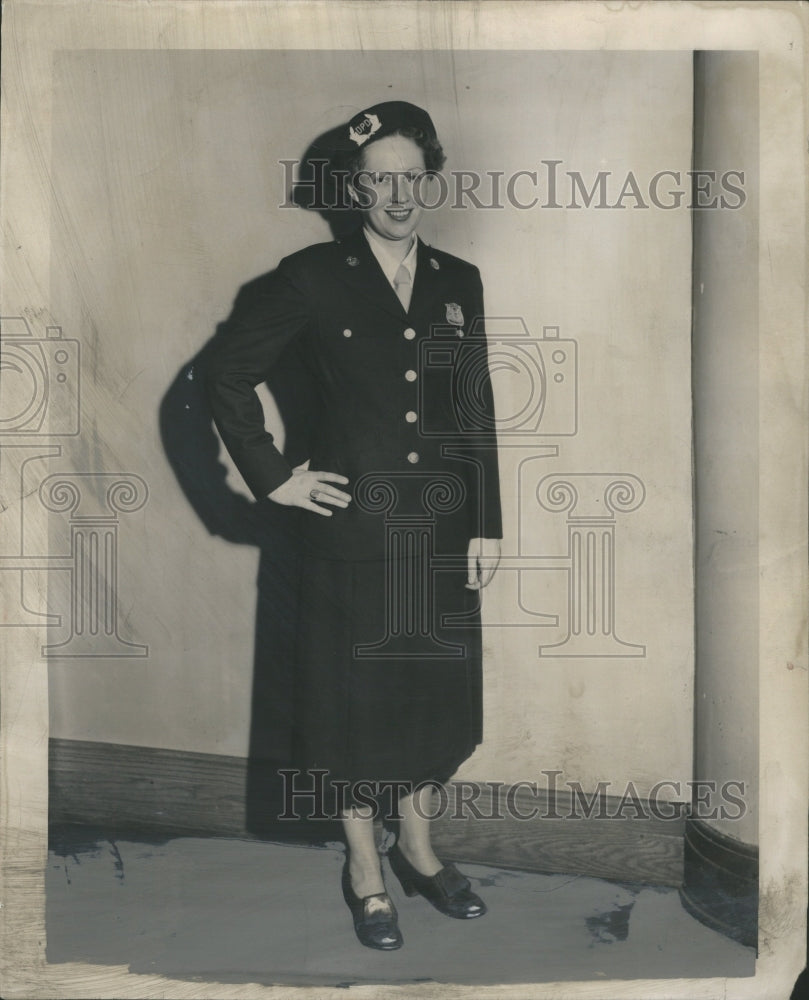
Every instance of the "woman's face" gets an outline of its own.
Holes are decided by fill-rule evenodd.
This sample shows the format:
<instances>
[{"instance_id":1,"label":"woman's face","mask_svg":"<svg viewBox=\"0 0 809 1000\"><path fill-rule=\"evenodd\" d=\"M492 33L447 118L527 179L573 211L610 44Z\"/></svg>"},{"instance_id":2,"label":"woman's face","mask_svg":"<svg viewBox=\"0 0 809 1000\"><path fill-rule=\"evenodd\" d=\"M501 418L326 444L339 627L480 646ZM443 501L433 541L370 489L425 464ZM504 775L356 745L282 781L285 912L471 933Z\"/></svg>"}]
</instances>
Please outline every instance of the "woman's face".
<instances>
[{"instance_id":1,"label":"woman's face","mask_svg":"<svg viewBox=\"0 0 809 1000\"><path fill-rule=\"evenodd\" d=\"M414 140L398 135L392 135L373 142L363 153L361 170L349 189L363 212L364 224L381 237L393 241L409 240L419 224L422 210L413 197L413 186L425 169L424 153Z\"/></svg>"}]
</instances>

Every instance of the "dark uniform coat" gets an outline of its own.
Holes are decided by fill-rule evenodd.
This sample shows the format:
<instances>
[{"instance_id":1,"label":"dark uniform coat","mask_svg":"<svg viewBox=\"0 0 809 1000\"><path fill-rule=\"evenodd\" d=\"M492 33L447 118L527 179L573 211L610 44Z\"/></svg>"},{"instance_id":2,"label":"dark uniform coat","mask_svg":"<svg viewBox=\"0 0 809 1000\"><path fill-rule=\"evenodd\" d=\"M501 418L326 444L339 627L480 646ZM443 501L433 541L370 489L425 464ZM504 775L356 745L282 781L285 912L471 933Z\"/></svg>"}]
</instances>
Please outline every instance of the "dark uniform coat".
<instances>
[{"instance_id":1,"label":"dark uniform coat","mask_svg":"<svg viewBox=\"0 0 809 1000\"><path fill-rule=\"evenodd\" d=\"M222 439L255 497L264 498L292 474L268 431L255 387L266 379L286 349L298 353L315 416L309 469L346 475L352 503L329 517L302 511L306 549L301 595L297 720L301 764L326 768L341 778L446 779L480 740L480 645L477 594L464 588L466 573L462 560L471 537L502 537L493 406L483 325L483 294L478 268L419 242L410 308L404 310L360 230L343 241L314 245L283 259L276 270L261 280L260 294L246 313L235 314L208 365L207 384L214 417ZM396 562L409 559L418 564L400 572Z\"/></svg>"}]
</instances>

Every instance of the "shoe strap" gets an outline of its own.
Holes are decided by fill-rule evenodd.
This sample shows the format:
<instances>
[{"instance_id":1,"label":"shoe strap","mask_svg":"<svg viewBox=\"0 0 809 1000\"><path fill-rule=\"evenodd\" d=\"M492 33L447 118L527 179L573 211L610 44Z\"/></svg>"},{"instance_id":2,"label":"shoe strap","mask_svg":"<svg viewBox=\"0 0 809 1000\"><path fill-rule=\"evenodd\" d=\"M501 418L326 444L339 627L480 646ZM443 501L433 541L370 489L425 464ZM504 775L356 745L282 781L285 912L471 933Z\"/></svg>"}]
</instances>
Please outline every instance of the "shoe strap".
<instances>
[{"instance_id":1,"label":"shoe strap","mask_svg":"<svg viewBox=\"0 0 809 1000\"><path fill-rule=\"evenodd\" d=\"M471 884L467 878L461 874L453 864L446 864L434 877L441 887L444 893L448 896L453 896L459 892L471 889Z\"/></svg>"},{"instance_id":2,"label":"shoe strap","mask_svg":"<svg viewBox=\"0 0 809 1000\"><path fill-rule=\"evenodd\" d=\"M367 896L362 899L364 913L366 917L389 919L397 919L397 912L395 906L387 893L384 892ZM376 901L379 905L373 905Z\"/></svg>"}]
</instances>

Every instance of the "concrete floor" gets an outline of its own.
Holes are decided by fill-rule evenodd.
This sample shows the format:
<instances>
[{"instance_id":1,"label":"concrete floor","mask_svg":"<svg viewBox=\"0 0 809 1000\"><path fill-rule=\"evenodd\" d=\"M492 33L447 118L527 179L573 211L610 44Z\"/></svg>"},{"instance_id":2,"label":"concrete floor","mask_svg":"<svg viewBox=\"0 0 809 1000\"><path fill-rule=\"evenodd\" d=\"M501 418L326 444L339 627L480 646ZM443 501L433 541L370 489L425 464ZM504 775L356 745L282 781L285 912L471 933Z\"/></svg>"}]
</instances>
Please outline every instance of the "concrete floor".
<instances>
[{"instance_id":1,"label":"concrete floor","mask_svg":"<svg viewBox=\"0 0 809 1000\"><path fill-rule=\"evenodd\" d=\"M420 898L406 899L385 862L388 889L398 909L405 946L397 952L379 953L359 946L338 886L343 857L342 844L310 847L235 840L180 838L154 844L133 838L118 840L75 830L53 842L46 881L47 961L125 965L134 973L158 973L175 978L232 983L245 982L324 985L431 981L476 984L612 979L751 976L754 972L754 952L699 924L682 909L676 889L613 884L594 878L531 874L472 864L461 866L490 907L485 918L468 922L448 920Z\"/></svg>"}]
</instances>

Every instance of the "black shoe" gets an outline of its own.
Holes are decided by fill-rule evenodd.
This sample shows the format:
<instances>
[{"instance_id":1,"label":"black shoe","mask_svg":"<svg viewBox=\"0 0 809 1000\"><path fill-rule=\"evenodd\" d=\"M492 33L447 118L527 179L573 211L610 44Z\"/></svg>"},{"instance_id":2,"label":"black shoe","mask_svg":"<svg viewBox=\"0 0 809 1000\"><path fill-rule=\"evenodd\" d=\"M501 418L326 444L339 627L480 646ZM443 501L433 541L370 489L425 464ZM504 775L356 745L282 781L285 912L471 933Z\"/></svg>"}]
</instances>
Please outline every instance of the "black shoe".
<instances>
[{"instance_id":1,"label":"black shoe","mask_svg":"<svg viewBox=\"0 0 809 1000\"><path fill-rule=\"evenodd\" d=\"M367 947L382 950L395 950L402 946L403 940L397 921L398 915L394 905L385 892L360 898L356 895L352 886L348 860L345 861L342 874L342 890L345 901L352 913L355 931L360 943ZM378 900L384 904L384 908L371 907L367 904L372 900Z\"/></svg>"},{"instance_id":2,"label":"black shoe","mask_svg":"<svg viewBox=\"0 0 809 1000\"><path fill-rule=\"evenodd\" d=\"M480 917L488 911L485 903L472 891L470 881L458 871L453 864L445 865L435 876L426 876L419 873L405 857L397 842L388 853L392 869L407 896L421 895L443 914L458 919L470 919Z\"/></svg>"}]
</instances>

